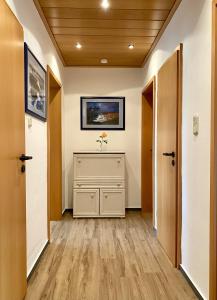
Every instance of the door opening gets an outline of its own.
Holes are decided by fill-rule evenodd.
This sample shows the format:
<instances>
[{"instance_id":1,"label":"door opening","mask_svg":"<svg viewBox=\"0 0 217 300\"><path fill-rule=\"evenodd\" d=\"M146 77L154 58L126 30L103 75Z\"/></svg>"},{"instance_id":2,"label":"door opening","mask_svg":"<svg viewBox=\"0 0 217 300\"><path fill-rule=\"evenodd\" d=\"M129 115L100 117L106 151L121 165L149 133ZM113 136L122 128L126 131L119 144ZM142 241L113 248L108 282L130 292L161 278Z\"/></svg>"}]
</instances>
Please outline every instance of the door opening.
<instances>
[{"instance_id":1,"label":"door opening","mask_svg":"<svg viewBox=\"0 0 217 300\"><path fill-rule=\"evenodd\" d=\"M62 140L61 111L61 85L55 76L50 68L48 67L48 106L48 114L47 118L48 130L48 236L50 239L50 221L54 221L61 220L62 216Z\"/></svg>"},{"instance_id":2,"label":"door opening","mask_svg":"<svg viewBox=\"0 0 217 300\"><path fill-rule=\"evenodd\" d=\"M144 90L142 94L142 133L141 131L142 144L141 155L142 153L141 162L141 198L142 214L144 217L152 215L153 226L155 222L154 205L155 207L154 200L154 156L155 150L154 135L155 129L154 123L155 117L155 78L153 78L147 85Z\"/></svg>"}]
</instances>

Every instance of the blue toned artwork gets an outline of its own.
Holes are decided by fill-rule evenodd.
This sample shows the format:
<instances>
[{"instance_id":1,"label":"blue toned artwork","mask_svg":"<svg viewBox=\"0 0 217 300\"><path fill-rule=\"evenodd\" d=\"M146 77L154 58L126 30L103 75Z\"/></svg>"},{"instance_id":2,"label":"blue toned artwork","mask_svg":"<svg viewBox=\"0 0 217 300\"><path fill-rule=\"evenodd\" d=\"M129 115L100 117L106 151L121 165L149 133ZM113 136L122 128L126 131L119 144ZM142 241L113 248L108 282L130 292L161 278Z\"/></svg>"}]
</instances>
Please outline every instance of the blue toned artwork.
<instances>
[{"instance_id":1,"label":"blue toned artwork","mask_svg":"<svg viewBox=\"0 0 217 300\"><path fill-rule=\"evenodd\" d=\"M119 103L117 102L104 102L100 103L94 102L88 102L87 105L87 124L90 125L102 124L107 125L118 125L119 123Z\"/></svg>"},{"instance_id":2,"label":"blue toned artwork","mask_svg":"<svg viewBox=\"0 0 217 300\"><path fill-rule=\"evenodd\" d=\"M42 66L28 47L25 43L25 112L43 121L46 121L47 110L46 99L46 72Z\"/></svg>"},{"instance_id":3,"label":"blue toned artwork","mask_svg":"<svg viewBox=\"0 0 217 300\"><path fill-rule=\"evenodd\" d=\"M109 130L125 130L125 97L81 97L81 129L92 130L100 130L104 129Z\"/></svg>"}]
</instances>

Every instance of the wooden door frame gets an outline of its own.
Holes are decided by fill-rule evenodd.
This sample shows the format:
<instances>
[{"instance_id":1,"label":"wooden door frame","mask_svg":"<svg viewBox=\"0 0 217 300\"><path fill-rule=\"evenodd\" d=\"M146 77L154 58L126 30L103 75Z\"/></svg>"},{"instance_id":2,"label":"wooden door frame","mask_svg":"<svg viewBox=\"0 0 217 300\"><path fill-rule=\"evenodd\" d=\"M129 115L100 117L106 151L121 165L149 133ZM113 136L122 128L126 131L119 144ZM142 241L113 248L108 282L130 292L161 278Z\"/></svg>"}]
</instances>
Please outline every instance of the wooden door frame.
<instances>
[{"instance_id":1,"label":"wooden door frame","mask_svg":"<svg viewBox=\"0 0 217 300\"><path fill-rule=\"evenodd\" d=\"M217 300L217 257L216 259L217 251L217 74L217 28L216 30L217 22L217 0L213 0L212 5L212 86L211 109L211 157L210 180L210 283L209 290L210 294L209 299L212 300Z\"/></svg>"},{"instance_id":2,"label":"wooden door frame","mask_svg":"<svg viewBox=\"0 0 217 300\"><path fill-rule=\"evenodd\" d=\"M50 172L50 112L49 108L50 100L51 94L50 96L51 78L55 81L57 88L61 89L62 87L62 85L55 75L51 68L48 65L47 68L47 223L48 241L50 242L50 217Z\"/></svg>"},{"instance_id":3,"label":"wooden door frame","mask_svg":"<svg viewBox=\"0 0 217 300\"><path fill-rule=\"evenodd\" d=\"M176 176L177 192L177 221L176 256L177 258L175 267L179 269L182 261L181 250L182 223L182 101L183 79L183 44L180 44L175 51L176 53L178 50L178 63L177 61L179 71L177 81L178 79L178 92L177 97L178 101L177 106L178 104L177 111L177 160L176 158L177 164L177 172ZM153 111L154 117L154 124L156 124L157 112L157 101L158 97L157 84L157 78L155 75L147 84L143 90L142 95L154 80L154 113ZM155 135L156 127L154 127L154 154L156 150ZM153 185L155 188L155 179ZM154 171L154 176L156 175ZM152 164L155 165L155 162ZM154 201L155 203L155 198ZM155 206L154 207L155 210Z\"/></svg>"},{"instance_id":4,"label":"wooden door frame","mask_svg":"<svg viewBox=\"0 0 217 300\"><path fill-rule=\"evenodd\" d=\"M155 131L156 111L156 76L153 76L147 83L142 91L142 110L140 111L143 111L143 101L144 101L143 97L147 90L149 90L151 85L153 85L153 125L152 150L152 180L152 188L153 204L153 208L152 223L154 228L155 222L155 177L155 148L156 150L155 143ZM142 174L143 170L142 167L142 163L141 166L141 205L142 203L143 194L142 187ZM141 160L142 162L143 157L142 144L141 142ZM143 126L141 129L141 141L143 140ZM141 124L143 124L143 116L142 119Z\"/></svg>"},{"instance_id":5,"label":"wooden door frame","mask_svg":"<svg viewBox=\"0 0 217 300\"><path fill-rule=\"evenodd\" d=\"M183 93L183 44L180 44L176 51L178 51L178 101L177 106L178 104L177 111L177 176L176 174L177 180L177 242L176 249L177 255L176 268L180 268L182 261L181 245L182 231L182 107L183 99L182 101Z\"/></svg>"}]
</instances>

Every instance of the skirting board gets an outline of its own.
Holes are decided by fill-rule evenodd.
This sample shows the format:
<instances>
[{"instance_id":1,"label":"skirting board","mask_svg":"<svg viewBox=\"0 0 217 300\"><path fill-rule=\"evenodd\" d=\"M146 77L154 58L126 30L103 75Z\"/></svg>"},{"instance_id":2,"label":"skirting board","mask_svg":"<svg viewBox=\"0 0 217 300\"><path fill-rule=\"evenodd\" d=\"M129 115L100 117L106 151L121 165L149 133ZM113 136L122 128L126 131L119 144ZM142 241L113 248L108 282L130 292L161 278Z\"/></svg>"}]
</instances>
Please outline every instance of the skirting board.
<instances>
[{"instance_id":1,"label":"skirting board","mask_svg":"<svg viewBox=\"0 0 217 300\"><path fill-rule=\"evenodd\" d=\"M47 241L47 242L39 255L31 271L27 277L27 281L29 281L31 277L39 262L41 258L49 244L49 241Z\"/></svg>"},{"instance_id":2,"label":"skirting board","mask_svg":"<svg viewBox=\"0 0 217 300\"><path fill-rule=\"evenodd\" d=\"M179 268L181 272L191 287L195 294L198 298L200 300L204 300L204 298L203 298L198 290L193 283L189 277L186 273L182 266L180 264Z\"/></svg>"}]
</instances>

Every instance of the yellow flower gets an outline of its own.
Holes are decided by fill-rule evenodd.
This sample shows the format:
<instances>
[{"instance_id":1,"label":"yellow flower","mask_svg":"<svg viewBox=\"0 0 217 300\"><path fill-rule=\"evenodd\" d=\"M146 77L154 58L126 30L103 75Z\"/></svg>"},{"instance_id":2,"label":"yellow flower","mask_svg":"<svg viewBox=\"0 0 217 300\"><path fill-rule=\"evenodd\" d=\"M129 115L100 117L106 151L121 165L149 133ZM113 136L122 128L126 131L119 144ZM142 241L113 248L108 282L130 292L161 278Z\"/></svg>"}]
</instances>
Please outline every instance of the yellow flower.
<instances>
[{"instance_id":1,"label":"yellow flower","mask_svg":"<svg viewBox=\"0 0 217 300\"><path fill-rule=\"evenodd\" d=\"M104 132L103 132L100 137L105 138L107 137L107 134Z\"/></svg>"}]
</instances>

